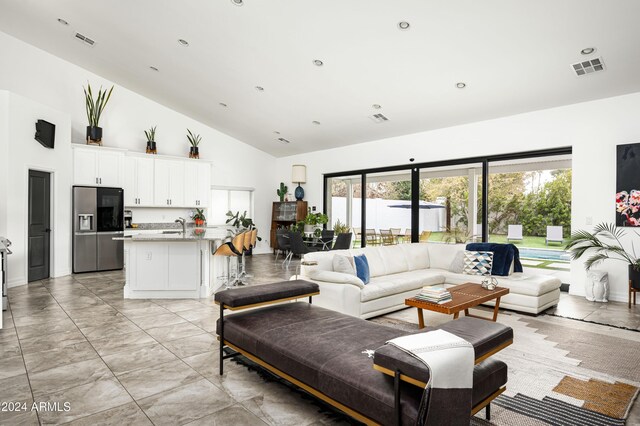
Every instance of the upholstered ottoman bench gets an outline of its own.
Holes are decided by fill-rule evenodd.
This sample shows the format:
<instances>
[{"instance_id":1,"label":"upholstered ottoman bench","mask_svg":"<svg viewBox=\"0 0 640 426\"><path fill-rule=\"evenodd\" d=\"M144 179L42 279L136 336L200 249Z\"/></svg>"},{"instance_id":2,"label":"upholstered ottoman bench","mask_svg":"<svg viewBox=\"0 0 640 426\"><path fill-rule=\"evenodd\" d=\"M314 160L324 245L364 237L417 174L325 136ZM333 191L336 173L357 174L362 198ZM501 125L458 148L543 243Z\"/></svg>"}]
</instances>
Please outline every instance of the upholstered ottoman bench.
<instances>
[{"instance_id":1,"label":"upholstered ottoman bench","mask_svg":"<svg viewBox=\"0 0 640 426\"><path fill-rule=\"evenodd\" d=\"M368 424L415 424L425 384L429 381L429 370L409 355L384 342L409 333L312 305L312 296L318 294L318 284L297 280L221 291L214 296L221 313L216 327L220 340L220 373L223 374L223 361L235 355L222 352L225 345L358 420ZM507 367L503 362L486 359L512 342L514 332L508 326L467 317L443 325L438 328L463 338L472 344L475 353L476 365L473 371L473 409L470 415L485 407L502 392L507 381ZM235 311L248 308L255 308L228 315L225 310ZM306 302L294 302L299 298Z\"/></svg>"}]
</instances>

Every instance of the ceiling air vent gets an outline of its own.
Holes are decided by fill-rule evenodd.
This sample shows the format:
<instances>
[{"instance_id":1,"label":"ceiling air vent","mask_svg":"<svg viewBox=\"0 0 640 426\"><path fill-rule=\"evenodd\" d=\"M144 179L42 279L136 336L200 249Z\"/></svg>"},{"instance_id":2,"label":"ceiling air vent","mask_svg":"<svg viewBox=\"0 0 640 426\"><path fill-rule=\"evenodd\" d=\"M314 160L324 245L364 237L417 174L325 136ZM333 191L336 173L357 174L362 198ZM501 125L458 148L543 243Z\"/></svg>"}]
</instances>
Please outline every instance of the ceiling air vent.
<instances>
[{"instance_id":1,"label":"ceiling air vent","mask_svg":"<svg viewBox=\"0 0 640 426\"><path fill-rule=\"evenodd\" d=\"M279 141L284 144L289 144L290 142L290 141L284 138L280 137L279 139L278 137L278 141Z\"/></svg>"},{"instance_id":2,"label":"ceiling air vent","mask_svg":"<svg viewBox=\"0 0 640 426\"><path fill-rule=\"evenodd\" d=\"M95 41L87 37L80 33L75 33L75 38L90 46L93 46L95 43Z\"/></svg>"},{"instance_id":3,"label":"ceiling air vent","mask_svg":"<svg viewBox=\"0 0 640 426\"><path fill-rule=\"evenodd\" d=\"M389 120L386 116L381 113L377 113L368 117L376 123L381 123L385 122Z\"/></svg>"},{"instance_id":4,"label":"ceiling air vent","mask_svg":"<svg viewBox=\"0 0 640 426\"><path fill-rule=\"evenodd\" d=\"M604 71L604 63L601 57L593 59L579 62L571 65L572 69L576 74L578 76L583 76L589 74L591 74L595 72Z\"/></svg>"}]
</instances>

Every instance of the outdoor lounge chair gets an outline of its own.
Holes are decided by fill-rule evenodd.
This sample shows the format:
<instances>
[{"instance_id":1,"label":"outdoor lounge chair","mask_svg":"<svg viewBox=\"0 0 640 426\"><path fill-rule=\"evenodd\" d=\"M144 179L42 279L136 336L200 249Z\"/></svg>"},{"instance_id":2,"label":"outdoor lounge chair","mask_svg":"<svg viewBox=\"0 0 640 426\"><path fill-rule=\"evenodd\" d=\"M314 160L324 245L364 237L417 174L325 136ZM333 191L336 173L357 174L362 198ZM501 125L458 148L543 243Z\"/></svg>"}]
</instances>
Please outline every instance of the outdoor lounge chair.
<instances>
[{"instance_id":1,"label":"outdoor lounge chair","mask_svg":"<svg viewBox=\"0 0 640 426\"><path fill-rule=\"evenodd\" d=\"M551 242L555 242L562 243L564 242L563 233L563 226L547 226L547 230L546 241L545 241L547 245Z\"/></svg>"},{"instance_id":2,"label":"outdoor lounge chair","mask_svg":"<svg viewBox=\"0 0 640 426\"><path fill-rule=\"evenodd\" d=\"M507 241L522 241L523 239L523 230L522 225L508 225L508 230Z\"/></svg>"}]
</instances>

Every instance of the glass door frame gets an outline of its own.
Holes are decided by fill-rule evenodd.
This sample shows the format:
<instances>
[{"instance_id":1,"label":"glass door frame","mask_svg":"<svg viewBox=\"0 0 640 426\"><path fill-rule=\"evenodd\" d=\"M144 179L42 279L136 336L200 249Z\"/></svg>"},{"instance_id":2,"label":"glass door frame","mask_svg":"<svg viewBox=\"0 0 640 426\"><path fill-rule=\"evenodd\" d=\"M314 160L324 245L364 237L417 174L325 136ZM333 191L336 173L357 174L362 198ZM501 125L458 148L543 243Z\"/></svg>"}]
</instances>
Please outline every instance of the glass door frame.
<instances>
[{"instance_id":1,"label":"glass door frame","mask_svg":"<svg viewBox=\"0 0 640 426\"><path fill-rule=\"evenodd\" d=\"M419 241L419 208L420 194L419 185L421 169L428 169L432 168L471 164L482 164L481 208L482 212L482 241L486 243L489 239L488 219L489 175L490 163L502 161L551 156L572 154L572 146L566 146L541 150L519 152L513 153L472 157L457 159L417 163L376 168L364 169L330 173L323 174L323 213L328 214L327 209L328 183L329 179L351 176L360 176L362 192L361 201L361 229L366 229L366 192L367 174L398 171L411 171L411 222L412 230L411 240L413 244ZM366 247L366 238L361 238L361 247Z\"/></svg>"}]
</instances>

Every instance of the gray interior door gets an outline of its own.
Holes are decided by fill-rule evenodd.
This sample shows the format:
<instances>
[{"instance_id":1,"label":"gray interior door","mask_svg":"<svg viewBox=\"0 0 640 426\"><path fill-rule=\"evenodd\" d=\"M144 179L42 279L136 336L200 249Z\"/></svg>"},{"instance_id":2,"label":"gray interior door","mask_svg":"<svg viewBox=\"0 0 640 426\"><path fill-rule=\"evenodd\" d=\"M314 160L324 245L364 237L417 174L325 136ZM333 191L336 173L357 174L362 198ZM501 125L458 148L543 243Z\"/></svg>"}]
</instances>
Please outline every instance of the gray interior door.
<instances>
[{"instance_id":1,"label":"gray interior door","mask_svg":"<svg viewBox=\"0 0 640 426\"><path fill-rule=\"evenodd\" d=\"M50 173L29 170L29 181L28 234L28 282L49 278L50 272Z\"/></svg>"}]
</instances>

